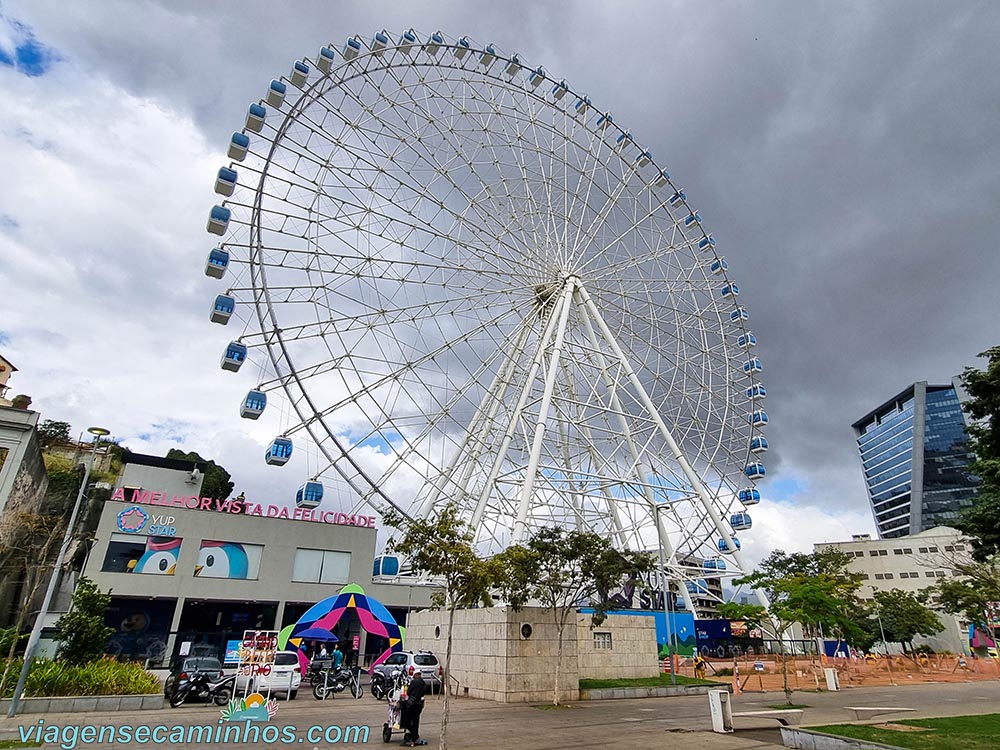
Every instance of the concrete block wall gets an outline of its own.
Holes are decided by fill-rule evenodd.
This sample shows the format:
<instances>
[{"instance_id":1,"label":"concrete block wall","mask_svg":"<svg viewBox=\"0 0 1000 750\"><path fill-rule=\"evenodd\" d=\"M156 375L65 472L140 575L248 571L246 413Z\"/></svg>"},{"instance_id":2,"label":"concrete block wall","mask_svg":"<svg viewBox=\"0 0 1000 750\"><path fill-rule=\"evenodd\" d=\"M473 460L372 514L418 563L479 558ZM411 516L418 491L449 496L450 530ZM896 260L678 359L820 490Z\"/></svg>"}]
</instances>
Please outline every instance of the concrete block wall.
<instances>
[{"instance_id":1,"label":"concrete block wall","mask_svg":"<svg viewBox=\"0 0 1000 750\"><path fill-rule=\"evenodd\" d=\"M591 628L591 615L577 615L577 643L580 679L627 679L657 676L659 669L654 618L650 617L629 615L611 615L600 626ZM611 633L611 650L595 648L594 633Z\"/></svg>"},{"instance_id":2,"label":"concrete block wall","mask_svg":"<svg viewBox=\"0 0 1000 750\"><path fill-rule=\"evenodd\" d=\"M451 664L452 685L458 695L504 702L546 702L552 699L558 641L556 627L550 610L529 607L517 613L502 607L456 611ZM406 634L406 649L411 650L432 650L444 662L446 651L447 612L430 610L411 614ZM560 680L562 700L578 700L579 673L576 649L576 632L572 618L566 629ZM531 635L525 639L521 634L524 624L531 625Z\"/></svg>"}]
</instances>

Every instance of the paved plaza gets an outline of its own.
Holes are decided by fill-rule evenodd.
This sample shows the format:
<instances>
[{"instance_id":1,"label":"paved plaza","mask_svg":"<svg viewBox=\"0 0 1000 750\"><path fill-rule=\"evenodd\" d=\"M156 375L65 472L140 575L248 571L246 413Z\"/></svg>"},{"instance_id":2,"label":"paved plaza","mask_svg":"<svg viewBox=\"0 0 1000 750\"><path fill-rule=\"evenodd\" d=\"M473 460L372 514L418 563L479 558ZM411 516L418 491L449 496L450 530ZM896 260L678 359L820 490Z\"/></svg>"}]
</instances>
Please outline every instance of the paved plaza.
<instances>
[{"instance_id":1,"label":"paved plaza","mask_svg":"<svg viewBox=\"0 0 1000 750\"><path fill-rule=\"evenodd\" d=\"M773 719L737 719L737 733L728 736L711 733L707 696L580 702L568 708L545 709L523 704L505 704L457 698L451 714L449 745L457 750L504 746L524 750L637 747L648 748L734 750L780 746L780 737ZM915 709L905 719L1000 712L1000 681L985 682L853 688L834 693L795 693L794 702L806 704L803 726L854 721L844 706L897 706ZM306 694L291 703L282 701L272 723L280 727L292 725L300 729L315 725L363 725L371 727L368 745L382 746L381 730L386 708L367 694L360 701L341 696L322 704ZM0 738L16 738L18 725L31 726L43 718L47 726L123 724L172 725L214 724L220 716L216 707L197 704L185 707L132 713L35 715L0 720ZM756 711L784 702L781 692L733 696L734 711ZM432 749L437 745L441 700L437 697L428 699L422 720L423 734ZM282 747L281 743L236 744L205 743L184 747L247 748ZM353 747L364 743L319 743L317 747ZM155 747L181 747L166 742ZM295 742L302 747L312 747L303 740ZM86 746L95 749L109 746L95 744ZM888 715L887 720L904 717ZM402 738L397 733L394 744Z\"/></svg>"}]
</instances>

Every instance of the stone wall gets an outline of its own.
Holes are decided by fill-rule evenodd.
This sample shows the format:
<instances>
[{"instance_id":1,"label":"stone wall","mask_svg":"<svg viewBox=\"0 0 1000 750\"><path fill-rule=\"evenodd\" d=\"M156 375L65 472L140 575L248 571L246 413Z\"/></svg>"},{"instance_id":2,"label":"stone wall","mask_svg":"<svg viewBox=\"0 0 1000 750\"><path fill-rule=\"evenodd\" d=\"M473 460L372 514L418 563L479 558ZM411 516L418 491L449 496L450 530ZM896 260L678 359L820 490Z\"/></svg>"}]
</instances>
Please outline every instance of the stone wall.
<instances>
[{"instance_id":1,"label":"stone wall","mask_svg":"<svg viewBox=\"0 0 1000 750\"><path fill-rule=\"evenodd\" d=\"M451 663L451 683L455 694L504 702L550 702L553 696L558 646L558 634L551 611L543 608L526 608L516 612L503 607L456 611ZM579 699L578 685L581 678L627 678L655 676L658 672L654 618L638 616L611 615L596 632L611 634L612 649L595 649L589 615L573 614L566 628L560 678L560 700L569 701ZM411 614L406 634L405 649L433 651L443 663L446 657L447 612L442 611L425 611Z\"/></svg>"},{"instance_id":2,"label":"stone wall","mask_svg":"<svg viewBox=\"0 0 1000 750\"><path fill-rule=\"evenodd\" d=\"M451 664L451 685L457 695L506 702L550 702L553 696L558 643L557 632L550 609L528 608L515 612L503 607L457 611L455 617ZM431 650L444 662L446 653L447 612L435 610L411 613L404 646L409 650ZM560 697L565 701L578 699L579 676L574 622L571 618L566 628L560 679Z\"/></svg>"},{"instance_id":3,"label":"stone wall","mask_svg":"<svg viewBox=\"0 0 1000 750\"><path fill-rule=\"evenodd\" d=\"M584 679L608 679L654 677L659 673L655 622L653 617L629 615L610 615L601 626L591 628L591 615L577 615L577 645L579 665L579 678ZM596 647L595 634L610 634L610 649ZM608 642L601 639L602 645Z\"/></svg>"}]
</instances>

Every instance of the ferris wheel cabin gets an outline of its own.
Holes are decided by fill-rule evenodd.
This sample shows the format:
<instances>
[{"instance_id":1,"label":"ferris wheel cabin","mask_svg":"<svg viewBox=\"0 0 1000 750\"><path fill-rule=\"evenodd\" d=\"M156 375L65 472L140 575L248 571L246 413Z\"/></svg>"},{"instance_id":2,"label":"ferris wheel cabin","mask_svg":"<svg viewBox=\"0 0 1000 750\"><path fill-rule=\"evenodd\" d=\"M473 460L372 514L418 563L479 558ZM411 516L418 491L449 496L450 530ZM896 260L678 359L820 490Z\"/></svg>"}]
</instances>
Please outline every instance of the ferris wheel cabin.
<instances>
[{"instance_id":1,"label":"ferris wheel cabin","mask_svg":"<svg viewBox=\"0 0 1000 750\"><path fill-rule=\"evenodd\" d=\"M249 390L240 407L240 417L255 420L262 414L266 407L267 403L267 397L264 392L257 390Z\"/></svg>"},{"instance_id":2,"label":"ferris wheel cabin","mask_svg":"<svg viewBox=\"0 0 1000 750\"><path fill-rule=\"evenodd\" d=\"M518 54L513 54L505 69L507 75L512 77L518 73L523 69Z\"/></svg>"},{"instance_id":3,"label":"ferris wheel cabin","mask_svg":"<svg viewBox=\"0 0 1000 750\"><path fill-rule=\"evenodd\" d=\"M724 257L716 260L711 264L710 269L713 274L720 274L728 270L728 264Z\"/></svg>"},{"instance_id":4,"label":"ferris wheel cabin","mask_svg":"<svg viewBox=\"0 0 1000 750\"><path fill-rule=\"evenodd\" d=\"M229 265L230 257L228 252L219 248L213 248L207 257L205 269L205 275L213 278L222 279Z\"/></svg>"},{"instance_id":5,"label":"ferris wheel cabin","mask_svg":"<svg viewBox=\"0 0 1000 750\"><path fill-rule=\"evenodd\" d=\"M708 582L704 579L698 579L695 581L685 581L685 587L689 593L697 595L707 595L709 592Z\"/></svg>"},{"instance_id":6,"label":"ferris wheel cabin","mask_svg":"<svg viewBox=\"0 0 1000 750\"><path fill-rule=\"evenodd\" d=\"M273 79L270 83L266 98L267 103L272 107L277 109L283 104L287 90L287 86L277 79Z\"/></svg>"},{"instance_id":7,"label":"ferris wheel cabin","mask_svg":"<svg viewBox=\"0 0 1000 750\"><path fill-rule=\"evenodd\" d=\"M356 36L348 39L343 49L342 53L345 60L350 61L358 57L358 56L361 51L361 42Z\"/></svg>"},{"instance_id":8,"label":"ferris wheel cabin","mask_svg":"<svg viewBox=\"0 0 1000 750\"><path fill-rule=\"evenodd\" d=\"M210 315L210 321L214 323L227 325L235 309L235 299L227 295L218 295L215 300Z\"/></svg>"},{"instance_id":9,"label":"ferris wheel cabin","mask_svg":"<svg viewBox=\"0 0 1000 750\"><path fill-rule=\"evenodd\" d=\"M762 410L755 410L748 417L749 423L755 427L762 428L768 424L768 416L766 412Z\"/></svg>"},{"instance_id":10,"label":"ferris wheel cabin","mask_svg":"<svg viewBox=\"0 0 1000 750\"><path fill-rule=\"evenodd\" d=\"M739 539L734 536L732 540L734 544L734 548L730 549L725 539L719 539L717 545L720 553L727 554L732 554L737 550L741 550L741 543Z\"/></svg>"},{"instance_id":11,"label":"ferris wheel cabin","mask_svg":"<svg viewBox=\"0 0 1000 750\"><path fill-rule=\"evenodd\" d=\"M749 530L752 526L752 521L749 514L741 511L730 516L730 524L735 531Z\"/></svg>"},{"instance_id":12,"label":"ferris wheel cabin","mask_svg":"<svg viewBox=\"0 0 1000 750\"><path fill-rule=\"evenodd\" d=\"M303 60L299 60L294 63L290 78L293 85L299 88L303 88L307 81L310 71L308 64Z\"/></svg>"},{"instance_id":13,"label":"ferris wheel cabin","mask_svg":"<svg viewBox=\"0 0 1000 750\"><path fill-rule=\"evenodd\" d=\"M247 155L250 142L249 138L246 134L238 132L233 132L228 150L228 157L237 161L243 161Z\"/></svg>"},{"instance_id":14,"label":"ferris wheel cabin","mask_svg":"<svg viewBox=\"0 0 1000 750\"><path fill-rule=\"evenodd\" d=\"M747 464L744 473L749 479L754 480L762 478L765 476L766 472L764 465L759 462L754 462Z\"/></svg>"},{"instance_id":15,"label":"ferris wheel cabin","mask_svg":"<svg viewBox=\"0 0 1000 750\"><path fill-rule=\"evenodd\" d=\"M714 250L716 243L714 239L711 235L707 235L700 240L698 246L700 250L705 251L709 251Z\"/></svg>"},{"instance_id":16,"label":"ferris wheel cabin","mask_svg":"<svg viewBox=\"0 0 1000 750\"><path fill-rule=\"evenodd\" d=\"M245 123L245 128L253 132L258 133L262 130L266 117L266 110L264 106L258 103L254 103L249 106Z\"/></svg>"},{"instance_id":17,"label":"ferris wheel cabin","mask_svg":"<svg viewBox=\"0 0 1000 750\"><path fill-rule=\"evenodd\" d=\"M215 188L215 193L228 197L233 194L237 182L238 176L236 171L227 167L223 167L218 170Z\"/></svg>"},{"instance_id":18,"label":"ferris wheel cabin","mask_svg":"<svg viewBox=\"0 0 1000 750\"><path fill-rule=\"evenodd\" d=\"M768 440L763 436L756 436L751 439L749 449L751 453L757 454L766 452L768 449Z\"/></svg>"},{"instance_id":19,"label":"ferris wheel cabin","mask_svg":"<svg viewBox=\"0 0 1000 750\"><path fill-rule=\"evenodd\" d=\"M743 363L743 369L745 373L749 374L762 371L762 364L759 358L753 357Z\"/></svg>"},{"instance_id":20,"label":"ferris wheel cabin","mask_svg":"<svg viewBox=\"0 0 1000 750\"><path fill-rule=\"evenodd\" d=\"M731 322L737 322L744 321L748 320L748 314L746 310L742 307L737 307L730 315Z\"/></svg>"},{"instance_id":21,"label":"ferris wheel cabin","mask_svg":"<svg viewBox=\"0 0 1000 750\"><path fill-rule=\"evenodd\" d=\"M714 574L719 572L723 572L727 570L727 564L725 560L718 558L704 560L703 567L703 571L707 574Z\"/></svg>"},{"instance_id":22,"label":"ferris wheel cabin","mask_svg":"<svg viewBox=\"0 0 1000 750\"><path fill-rule=\"evenodd\" d=\"M216 204L211 210L207 226L207 231L220 236L224 235L228 227L229 222L231 218L231 210L225 207Z\"/></svg>"},{"instance_id":23,"label":"ferris wheel cabin","mask_svg":"<svg viewBox=\"0 0 1000 750\"><path fill-rule=\"evenodd\" d=\"M248 350L246 346L236 341L231 341L227 347L223 355L221 362L221 369L235 372L239 370L246 358Z\"/></svg>"},{"instance_id":24,"label":"ferris wheel cabin","mask_svg":"<svg viewBox=\"0 0 1000 750\"><path fill-rule=\"evenodd\" d=\"M746 488L740 490L738 495L739 499L743 505L747 506L759 504L761 498L760 493L756 488Z\"/></svg>"},{"instance_id":25,"label":"ferris wheel cabin","mask_svg":"<svg viewBox=\"0 0 1000 750\"><path fill-rule=\"evenodd\" d=\"M754 334L749 333L738 336L737 345L742 348L748 349L757 345L757 340Z\"/></svg>"},{"instance_id":26,"label":"ferris wheel cabin","mask_svg":"<svg viewBox=\"0 0 1000 750\"><path fill-rule=\"evenodd\" d=\"M265 460L267 464L280 466L286 464L292 455L293 445L290 439L283 437L276 437L265 452Z\"/></svg>"},{"instance_id":27,"label":"ferris wheel cabin","mask_svg":"<svg viewBox=\"0 0 1000 750\"><path fill-rule=\"evenodd\" d=\"M766 398L766 390L764 386L760 384L755 384L746 390L746 395L748 399L753 400L763 399Z\"/></svg>"},{"instance_id":28,"label":"ferris wheel cabin","mask_svg":"<svg viewBox=\"0 0 1000 750\"><path fill-rule=\"evenodd\" d=\"M307 481L296 491L296 506L300 508L307 508L309 509L317 507L321 504L323 497L323 486L321 482L315 481Z\"/></svg>"},{"instance_id":29,"label":"ferris wheel cabin","mask_svg":"<svg viewBox=\"0 0 1000 750\"><path fill-rule=\"evenodd\" d=\"M332 69L334 63L336 59L336 54L333 48L329 46L321 47L316 63L317 67L324 73L329 73Z\"/></svg>"},{"instance_id":30,"label":"ferris wheel cabin","mask_svg":"<svg viewBox=\"0 0 1000 750\"><path fill-rule=\"evenodd\" d=\"M387 32L383 29L382 31L378 32L374 35L371 47L373 52L376 56L380 56L386 48L390 40Z\"/></svg>"}]
</instances>

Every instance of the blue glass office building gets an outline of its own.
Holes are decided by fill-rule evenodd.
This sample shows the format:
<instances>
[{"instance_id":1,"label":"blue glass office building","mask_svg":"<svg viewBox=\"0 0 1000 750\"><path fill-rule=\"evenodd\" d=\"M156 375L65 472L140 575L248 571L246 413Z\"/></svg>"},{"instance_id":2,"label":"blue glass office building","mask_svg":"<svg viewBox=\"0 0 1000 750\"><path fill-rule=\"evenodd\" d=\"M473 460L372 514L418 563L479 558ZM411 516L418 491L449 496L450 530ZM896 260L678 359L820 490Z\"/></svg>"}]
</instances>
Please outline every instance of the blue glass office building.
<instances>
[{"instance_id":1,"label":"blue glass office building","mask_svg":"<svg viewBox=\"0 0 1000 750\"><path fill-rule=\"evenodd\" d=\"M953 525L960 511L973 503L976 491L976 481L966 470L973 457L968 446L961 400L965 397L956 378L950 385L929 385L925 382L915 383L853 424L867 489L880 538L890 538L910 535L938 526Z\"/></svg>"}]
</instances>

